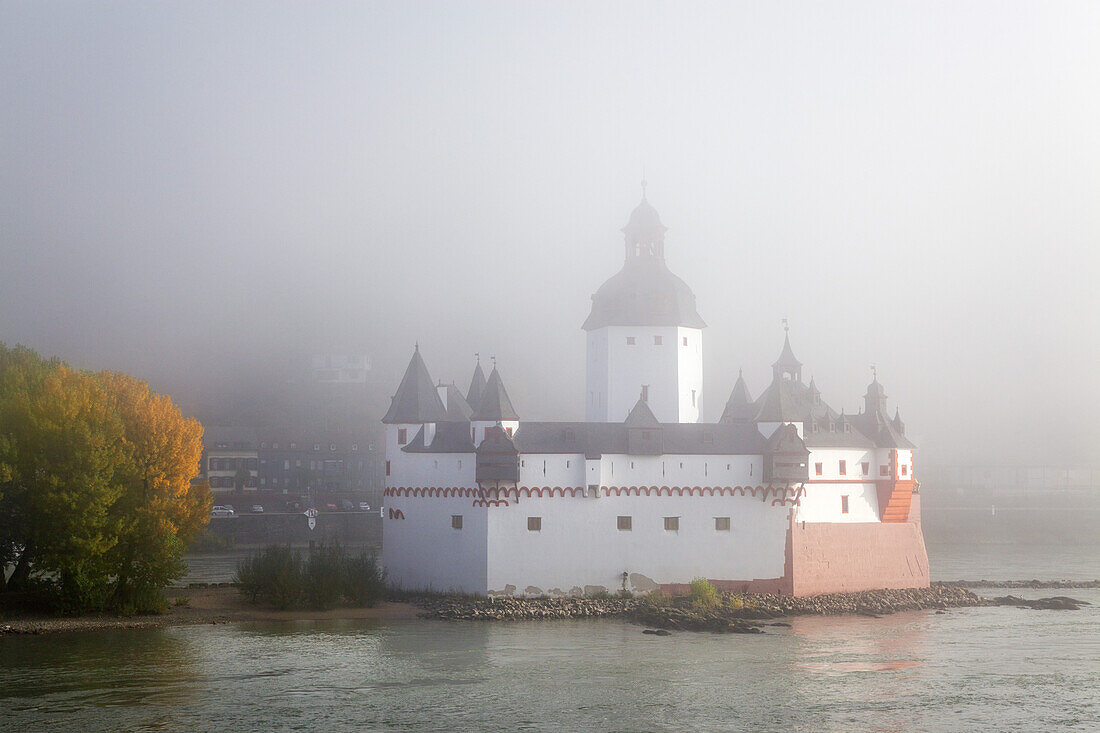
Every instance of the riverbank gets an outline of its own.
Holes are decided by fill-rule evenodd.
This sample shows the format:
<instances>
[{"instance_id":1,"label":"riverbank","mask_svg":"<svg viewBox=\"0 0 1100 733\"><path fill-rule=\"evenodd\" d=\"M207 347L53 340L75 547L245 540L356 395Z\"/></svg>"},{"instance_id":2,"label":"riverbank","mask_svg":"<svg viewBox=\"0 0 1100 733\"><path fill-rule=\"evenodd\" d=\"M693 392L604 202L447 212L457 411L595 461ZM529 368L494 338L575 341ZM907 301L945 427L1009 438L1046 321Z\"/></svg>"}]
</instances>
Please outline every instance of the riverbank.
<instances>
[{"instance_id":1,"label":"riverbank","mask_svg":"<svg viewBox=\"0 0 1100 733\"><path fill-rule=\"evenodd\" d=\"M1027 600L1011 596L985 598L959 586L937 584L928 588L868 591L796 597L767 594L723 594L709 607L695 603L690 596L667 597L545 598L518 598L490 599L449 596L410 596L407 600L421 609L421 617L448 620L481 621L517 621L521 620L618 617L651 627L646 633L665 633L669 630L744 633L762 633L764 626L786 626L779 619L801 616L857 615L875 617L906 611L929 610L944 612L948 609L985 606L1010 606L1040 610L1076 610L1086 602L1064 597Z\"/></svg>"},{"instance_id":2,"label":"riverbank","mask_svg":"<svg viewBox=\"0 0 1100 733\"><path fill-rule=\"evenodd\" d=\"M124 617L107 615L91 615L72 617L33 615L0 616L0 636L16 634L46 634L62 632L157 628L175 626L263 621L315 621L342 619L356 619L380 621L415 619L420 611L409 603L385 602L371 608L338 608L326 611L299 610L281 611L267 609L250 604L234 585L225 583L183 588L173 587L165 589L170 608L165 614Z\"/></svg>"},{"instance_id":3,"label":"riverbank","mask_svg":"<svg viewBox=\"0 0 1100 733\"><path fill-rule=\"evenodd\" d=\"M422 618L477 621L510 621L552 619L619 618L662 630L760 633L765 626L784 626L780 619L798 616L858 615L876 617L905 611L932 610L986 606L1010 606L1040 610L1077 610L1084 602L1062 596L1031 600L1010 596L985 598L958 584L937 583L926 589L881 590L802 597L762 594L723 594L715 608L700 608L688 597L636 597L488 598L431 594L401 594L372 608L339 608L326 611L300 610L277 611L250 604L232 583L219 583L167 588L169 609L165 614L125 617L102 615L63 617L40 615L0 616L0 635L157 628L190 625L264 621L317 621L341 619L387 621ZM1026 586L1033 581L1011 581L1017 584L999 587L1031 588L1066 587L1057 585Z\"/></svg>"}]
</instances>

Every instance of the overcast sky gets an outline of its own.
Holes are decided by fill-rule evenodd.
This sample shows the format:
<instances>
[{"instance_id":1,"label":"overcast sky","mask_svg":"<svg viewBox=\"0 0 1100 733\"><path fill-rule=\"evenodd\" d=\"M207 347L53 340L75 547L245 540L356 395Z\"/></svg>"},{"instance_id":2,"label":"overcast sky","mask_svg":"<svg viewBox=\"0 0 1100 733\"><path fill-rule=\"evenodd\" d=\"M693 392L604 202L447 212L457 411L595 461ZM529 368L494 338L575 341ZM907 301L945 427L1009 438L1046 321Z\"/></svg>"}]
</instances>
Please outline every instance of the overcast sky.
<instances>
[{"instance_id":1,"label":"overcast sky","mask_svg":"<svg viewBox=\"0 0 1100 733\"><path fill-rule=\"evenodd\" d=\"M584 321L593 291L622 265L621 228L639 199L643 164L652 201L667 227L667 262L693 289L706 322L704 418L716 419L741 366L754 396L766 386L788 317L795 351L832 406L857 412L873 363L927 461L1096 462L1100 443L1100 131L1100 3L619 3L1 2L0 7L0 340L28 345L86 368L125 368L170 391L266 368L290 351L366 351L394 389L417 339L434 377L466 385L476 352L495 355L521 418L578 419L584 415Z\"/></svg>"}]
</instances>

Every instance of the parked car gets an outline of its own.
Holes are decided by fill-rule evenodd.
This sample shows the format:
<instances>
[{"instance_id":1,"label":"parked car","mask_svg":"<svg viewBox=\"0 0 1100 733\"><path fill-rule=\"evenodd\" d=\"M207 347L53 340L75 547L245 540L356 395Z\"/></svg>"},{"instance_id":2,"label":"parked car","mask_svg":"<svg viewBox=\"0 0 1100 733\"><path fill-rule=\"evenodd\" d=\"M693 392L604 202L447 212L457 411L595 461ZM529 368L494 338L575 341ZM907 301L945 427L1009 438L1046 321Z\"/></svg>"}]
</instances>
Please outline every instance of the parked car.
<instances>
[{"instance_id":1,"label":"parked car","mask_svg":"<svg viewBox=\"0 0 1100 733\"><path fill-rule=\"evenodd\" d=\"M343 511L353 511L355 508L355 506L350 500L344 499L340 501L340 509Z\"/></svg>"},{"instance_id":2,"label":"parked car","mask_svg":"<svg viewBox=\"0 0 1100 733\"><path fill-rule=\"evenodd\" d=\"M235 512L231 506L220 505L212 506L211 513L211 517L229 517L234 516Z\"/></svg>"},{"instance_id":3,"label":"parked car","mask_svg":"<svg viewBox=\"0 0 1100 733\"><path fill-rule=\"evenodd\" d=\"M256 504L251 507L251 511L254 513L263 513L265 508L261 505Z\"/></svg>"},{"instance_id":4,"label":"parked car","mask_svg":"<svg viewBox=\"0 0 1100 733\"><path fill-rule=\"evenodd\" d=\"M338 508L336 504L330 503L326 503L324 508L328 511L338 511Z\"/></svg>"},{"instance_id":5,"label":"parked car","mask_svg":"<svg viewBox=\"0 0 1100 733\"><path fill-rule=\"evenodd\" d=\"M371 508L368 502L359 502L358 507L359 511L369 512Z\"/></svg>"}]
</instances>

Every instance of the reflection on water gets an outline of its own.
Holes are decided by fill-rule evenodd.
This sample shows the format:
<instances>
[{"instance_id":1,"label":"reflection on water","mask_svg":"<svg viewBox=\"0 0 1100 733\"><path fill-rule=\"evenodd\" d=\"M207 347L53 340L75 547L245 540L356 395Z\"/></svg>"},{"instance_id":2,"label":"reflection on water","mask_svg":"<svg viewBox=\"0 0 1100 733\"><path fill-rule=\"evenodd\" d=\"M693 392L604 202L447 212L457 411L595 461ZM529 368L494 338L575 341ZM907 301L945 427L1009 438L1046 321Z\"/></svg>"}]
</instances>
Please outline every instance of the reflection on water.
<instances>
[{"instance_id":1,"label":"reflection on water","mask_svg":"<svg viewBox=\"0 0 1100 733\"><path fill-rule=\"evenodd\" d=\"M359 621L273 623L0 639L0 708L12 730L420 730L713 730L892 731L1085 727L1100 720L1094 693L1100 684L1095 640L1100 637L1100 611L1094 606L1079 612L1042 612L1003 608L911 613L882 617L796 618L790 628L770 627L767 635L675 634L667 638L642 635L640 627L612 620L490 624L407 621L381 625ZM1074 592L1100 604L1100 591Z\"/></svg>"}]
</instances>

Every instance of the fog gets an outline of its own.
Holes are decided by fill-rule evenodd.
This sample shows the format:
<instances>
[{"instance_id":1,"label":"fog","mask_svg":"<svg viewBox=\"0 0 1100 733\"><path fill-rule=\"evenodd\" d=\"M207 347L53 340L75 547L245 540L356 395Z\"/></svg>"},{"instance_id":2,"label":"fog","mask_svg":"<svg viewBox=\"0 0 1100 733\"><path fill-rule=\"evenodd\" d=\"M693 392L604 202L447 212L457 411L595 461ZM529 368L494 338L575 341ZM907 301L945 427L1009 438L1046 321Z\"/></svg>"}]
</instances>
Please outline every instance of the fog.
<instances>
[{"instance_id":1,"label":"fog","mask_svg":"<svg viewBox=\"0 0 1100 733\"><path fill-rule=\"evenodd\" d=\"M1100 269L1100 5L1093 3L270 3L17 3L0 1L0 341L24 344L82 367L122 369L147 378L197 414L231 395L278 390L290 365L311 353L364 352L373 360L372 386L392 394L417 340L434 378L467 385L476 353L495 357L521 418L582 419L584 392L584 322L593 292L622 265L622 228L641 195L641 176L665 225L668 266L693 288L706 321L704 419L716 420L741 367L754 397L765 388L789 318L792 346L831 406L857 412L873 365L927 462L1096 463L1100 432L1100 305L1095 289Z\"/></svg>"}]
</instances>

